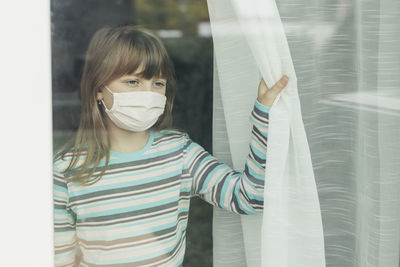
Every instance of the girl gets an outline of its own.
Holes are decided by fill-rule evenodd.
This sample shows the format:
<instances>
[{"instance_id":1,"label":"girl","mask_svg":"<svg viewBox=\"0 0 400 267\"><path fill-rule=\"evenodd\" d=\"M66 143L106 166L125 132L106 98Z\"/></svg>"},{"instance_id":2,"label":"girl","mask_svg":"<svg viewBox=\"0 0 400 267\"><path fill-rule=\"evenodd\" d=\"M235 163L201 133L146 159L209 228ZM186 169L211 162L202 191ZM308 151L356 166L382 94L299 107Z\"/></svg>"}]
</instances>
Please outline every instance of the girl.
<instances>
[{"instance_id":1,"label":"girl","mask_svg":"<svg viewBox=\"0 0 400 267\"><path fill-rule=\"evenodd\" d=\"M73 141L54 157L54 202L55 266L182 266L185 250L185 236L191 197L197 196L214 205L238 214L262 214L269 110L276 97L286 85L289 78L285 76L270 89L262 79L258 88L258 95L250 118L253 125L249 154L243 173L237 172L217 160L199 145L191 140L186 133L167 129L171 123L171 115L176 85L173 65L160 39L150 31L136 26L122 26L114 28L106 27L96 32L91 41L86 56L81 85L81 119L77 134Z\"/></svg>"}]
</instances>

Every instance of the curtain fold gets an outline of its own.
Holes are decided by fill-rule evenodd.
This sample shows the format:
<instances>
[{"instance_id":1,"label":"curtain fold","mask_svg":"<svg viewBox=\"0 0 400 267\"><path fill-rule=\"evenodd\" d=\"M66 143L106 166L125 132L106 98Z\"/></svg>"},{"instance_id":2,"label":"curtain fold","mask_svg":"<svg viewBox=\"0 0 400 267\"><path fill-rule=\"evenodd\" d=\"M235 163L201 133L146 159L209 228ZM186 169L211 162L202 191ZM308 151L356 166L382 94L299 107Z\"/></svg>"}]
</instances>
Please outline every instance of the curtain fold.
<instances>
[{"instance_id":1,"label":"curtain fold","mask_svg":"<svg viewBox=\"0 0 400 267\"><path fill-rule=\"evenodd\" d=\"M288 86L274 104L271 110L270 117L264 202L264 212L262 216L240 216L243 235L243 246L236 242L228 244L217 236L223 232L226 237L225 223L229 225L239 225L236 218L229 221L225 214L223 222L216 212L213 223L214 231L214 266L238 266L227 257L220 257L229 255L228 251L243 247L247 266L325 266L322 224L318 196L306 137L302 120L297 87L297 80L282 24L274 1L210 1L208 4L214 44L216 67L218 74L218 88L221 98L219 103L223 110L232 163L235 169L242 169L248 152L249 133L248 116L256 96L258 84L262 76L270 88L284 73L290 77ZM240 231L231 227L233 236ZM214 147L214 154L218 156L219 149ZM218 143L216 135L214 144Z\"/></svg>"},{"instance_id":2,"label":"curtain fold","mask_svg":"<svg viewBox=\"0 0 400 267\"><path fill-rule=\"evenodd\" d=\"M325 0L300 3L296 0L265 1L207 0L214 43L214 90L213 151L216 156L238 170L243 170L250 135L249 114L262 76L269 87L284 74L289 74L290 83L271 109L267 157L266 183L263 215L235 215L215 207L213 222L214 266L287 266L300 266L399 267L400 237L400 7L400 0Z\"/></svg>"}]
</instances>

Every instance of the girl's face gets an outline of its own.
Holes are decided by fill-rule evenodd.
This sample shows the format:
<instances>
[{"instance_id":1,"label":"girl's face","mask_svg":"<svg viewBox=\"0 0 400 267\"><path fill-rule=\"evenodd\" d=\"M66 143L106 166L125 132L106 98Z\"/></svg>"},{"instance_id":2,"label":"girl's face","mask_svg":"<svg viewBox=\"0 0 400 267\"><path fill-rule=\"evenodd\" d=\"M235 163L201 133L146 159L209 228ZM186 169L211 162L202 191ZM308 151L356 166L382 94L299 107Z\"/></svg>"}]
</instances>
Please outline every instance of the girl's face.
<instances>
[{"instance_id":1,"label":"girl's face","mask_svg":"<svg viewBox=\"0 0 400 267\"><path fill-rule=\"evenodd\" d=\"M128 74L114 80L110 82L107 86L112 92L118 93L122 92L143 91L151 91L165 95L166 93L166 79L162 78L156 78L146 79L137 75L139 73L142 71L139 67L134 74ZM102 91L97 93L97 100L103 100L109 110L113 105L113 97L111 93L103 87Z\"/></svg>"}]
</instances>

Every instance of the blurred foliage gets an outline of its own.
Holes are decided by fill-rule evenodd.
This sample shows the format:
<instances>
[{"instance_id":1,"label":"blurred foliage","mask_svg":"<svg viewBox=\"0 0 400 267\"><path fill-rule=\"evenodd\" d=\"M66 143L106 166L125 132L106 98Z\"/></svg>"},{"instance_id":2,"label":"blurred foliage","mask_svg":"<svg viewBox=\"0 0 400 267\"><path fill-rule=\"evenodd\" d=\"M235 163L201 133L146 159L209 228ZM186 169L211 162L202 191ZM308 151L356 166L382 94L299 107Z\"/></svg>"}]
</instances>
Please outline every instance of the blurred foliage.
<instances>
[{"instance_id":1,"label":"blurred foliage","mask_svg":"<svg viewBox=\"0 0 400 267\"><path fill-rule=\"evenodd\" d=\"M154 29L177 29L182 31L186 35L193 35L197 34L197 25L199 21L205 21L209 20L208 11L206 1L194 0L151 0L153 1L145 0L136 0L134 2L135 14L136 12L135 22L146 27Z\"/></svg>"}]
</instances>

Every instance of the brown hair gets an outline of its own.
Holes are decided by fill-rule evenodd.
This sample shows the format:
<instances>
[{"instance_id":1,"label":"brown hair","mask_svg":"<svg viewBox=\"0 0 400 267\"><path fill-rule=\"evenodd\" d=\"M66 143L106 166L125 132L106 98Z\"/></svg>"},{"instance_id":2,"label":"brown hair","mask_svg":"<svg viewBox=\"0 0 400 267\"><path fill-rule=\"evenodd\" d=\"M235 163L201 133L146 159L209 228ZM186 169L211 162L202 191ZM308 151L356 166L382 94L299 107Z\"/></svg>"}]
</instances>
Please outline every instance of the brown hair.
<instances>
[{"instance_id":1,"label":"brown hair","mask_svg":"<svg viewBox=\"0 0 400 267\"><path fill-rule=\"evenodd\" d=\"M109 161L110 142L106 127L105 116L102 105L97 104L96 94L101 90L102 86L124 75L134 73L144 63L144 70L138 75L148 79L155 77L161 77L167 79L166 94L167 99L164 113L159 118L152 128L163 129L172 126L172 113L173 103L176 92L176 79L173 64L160 38L153 32L140 26L126 25L122 26L112 27L107 26L100 29L93 35L86 54L81 83L81 111L79 127L75 137L59 152L56 158L63 157L69 152L73 153L68 167L64 172L68 176L70 181L85 184L91 184L99 180L105 174ZM106 161L103 167L98 168L99 163L104 157ZM78 160L84 155L83 163L77 166Z\"/></svg>"}]
</instances>

